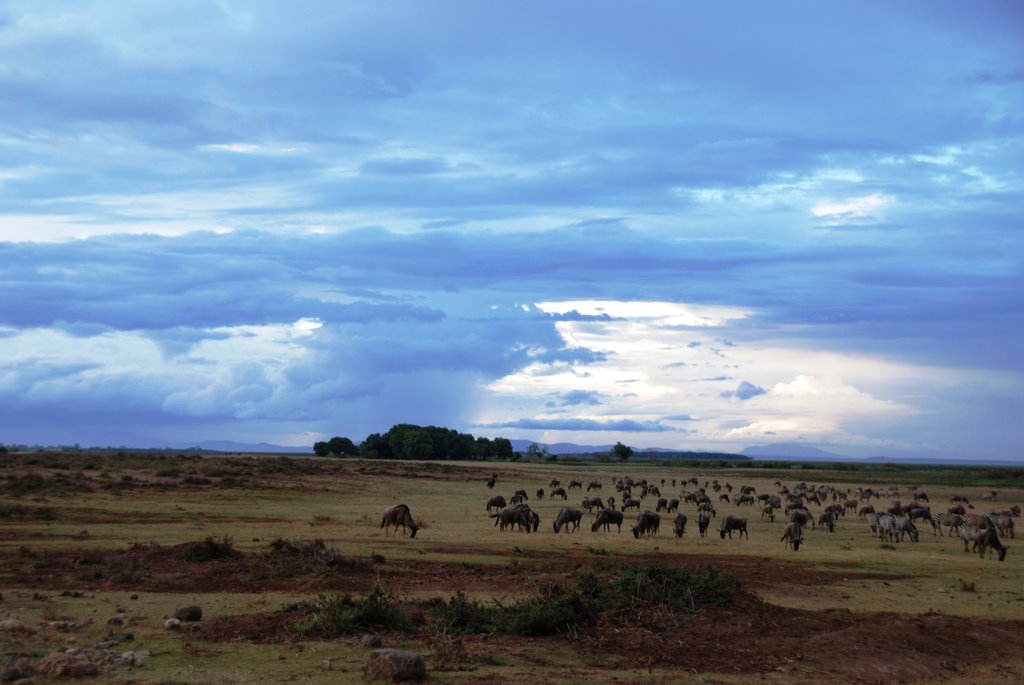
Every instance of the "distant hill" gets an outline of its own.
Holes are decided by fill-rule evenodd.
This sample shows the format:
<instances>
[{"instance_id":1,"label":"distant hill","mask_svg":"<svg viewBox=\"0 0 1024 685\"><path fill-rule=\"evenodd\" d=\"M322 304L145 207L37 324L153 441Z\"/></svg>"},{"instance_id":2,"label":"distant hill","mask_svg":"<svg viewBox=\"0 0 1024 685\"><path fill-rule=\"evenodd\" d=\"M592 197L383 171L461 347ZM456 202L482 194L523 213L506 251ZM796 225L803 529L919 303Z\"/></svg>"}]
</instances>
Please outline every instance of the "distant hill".
<instances>
[{"instance_id":1,"label":"distant hill","mask_svg":"<svg viewBox=\"0 0 1024 685\"><path fill-rule=\"evenodd\" d=\"M750 457L759 458L814 460L848 460L852 457L829 452L809 445L790 443L780 443L771 445L753 446L745 448L739 453Z\"/></svg>"},{"instance_id":2,"label":"distant hill","mask_svg":"<svg viewBox=\"0 0 1024 685\"><path fill-rule=\"evenodd\" d=\"M312 446L285 446L266 443L245 443L223 440L207 440L199 443L181 447L187 449L196 447L203 450L226 452L284 453L296 453L313 454Z\"/></svg>"}]
</instances>

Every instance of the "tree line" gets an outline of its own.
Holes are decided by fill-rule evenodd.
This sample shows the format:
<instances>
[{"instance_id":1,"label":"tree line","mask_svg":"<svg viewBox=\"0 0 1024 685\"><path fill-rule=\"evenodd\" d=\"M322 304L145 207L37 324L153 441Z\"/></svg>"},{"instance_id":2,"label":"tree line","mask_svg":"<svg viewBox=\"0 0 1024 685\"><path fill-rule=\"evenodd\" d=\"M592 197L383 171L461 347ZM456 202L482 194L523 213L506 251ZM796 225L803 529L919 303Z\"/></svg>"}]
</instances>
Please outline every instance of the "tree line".
<instances>
[{"instance_id":1,"label":"tree line","mask_svg":"<svg viewBox=\"0 0 1024 685\"><path fill-rule=\"evenodd\" d=\"M453 429L433 426L421 426L410 424L397 424L383 434L374 432L358 445L346 437L336 436L328 440L314 443L313 450L317 456L357 456L370 459L455 460L514 459L515 455L511 441L506 438L475 437L468 433L461 433Z\"/></svg>"}]
</instances>

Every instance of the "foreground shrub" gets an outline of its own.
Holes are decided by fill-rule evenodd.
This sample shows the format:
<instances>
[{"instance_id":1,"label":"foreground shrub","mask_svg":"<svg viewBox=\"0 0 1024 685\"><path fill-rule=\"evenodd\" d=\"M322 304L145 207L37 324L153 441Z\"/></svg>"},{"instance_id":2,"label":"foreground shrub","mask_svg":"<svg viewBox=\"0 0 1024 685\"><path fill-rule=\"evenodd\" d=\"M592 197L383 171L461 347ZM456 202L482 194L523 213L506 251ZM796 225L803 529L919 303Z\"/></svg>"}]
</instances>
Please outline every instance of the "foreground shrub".
<instances>
[{"instance_id":1,"label":"foreground shrub","mask_svg":"<svg viewBox=\"0 0 1024 685\"><path fill-rule=\"evenodd\" d=\"M617 604L621 606L636 603L661 604L677 608L692 609L701 604L725 604L735 596L739 589L739 582L733 575L709 564L695 569L685 569L661 566L649 566L629 569L610 584L617 597Z\"/></svg>"},{"instance_id":2,"label":"foreground shrub","mask_svg":"<svg viewBox=\"0 0 1024 685\"><path fill-rule=\"evenodd\" d=\"M321 639L329 639L360 630L375 629L410 629L414 627L414 622L392 595L386 592L378 585L364 599L355 599L351 595L337 596L320 595L313 604L310 618L296 626L295 631L304 635Z\"/></svg>"},{"instance_id":3,"label":"foreground shrub","mask_svg":"<svg viewBox=\"0 0 1024 685\"><path fill-rule=\"evenodd\" d=\"M215 560L240 558L243 554L234 548L231 538L226 536L219 540L209 536L203 540L192 544L184 549L183 558L187 561L200 563Z\"/></svg>"}]
</instances>

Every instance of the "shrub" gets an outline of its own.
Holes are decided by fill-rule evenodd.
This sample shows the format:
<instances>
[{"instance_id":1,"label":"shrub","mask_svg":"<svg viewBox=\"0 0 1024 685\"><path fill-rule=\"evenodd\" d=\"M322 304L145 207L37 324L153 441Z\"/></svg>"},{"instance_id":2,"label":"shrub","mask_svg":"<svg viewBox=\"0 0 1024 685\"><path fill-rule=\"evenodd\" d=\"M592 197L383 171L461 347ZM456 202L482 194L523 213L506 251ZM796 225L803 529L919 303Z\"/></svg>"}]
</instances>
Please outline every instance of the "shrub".
<instances>
[{"instance_id":1,"label":"shrub","mask_svg":"<svg viewBox=\"0 0 1024 685\"><path fill-rule=\"evenodd\" d=\"M695 570L658 566L649 566L630 569L610 584L617 597L617 604L648 603L667 605L677 608L692 608L701 604L724 604L731 600L739 590L739 581L732 575L712 565L708 564Z\"/></svg>"},{"instance_id":2,"label":"shrub","mask_svg":"<svg viewBox=\"0 0 1024 685\"><path fill-rule=\"evenodd\" d=\"M487 606L477 600L468 599L463 591L460 590L446 602L442 600L429 612L438 618L445 624L447 633L462 635L493 632L497 624L497 609L493 606Z\"/></svg>"},{"instance_id":3,"label":"shrub","mask_svg":"<svg viewBox=\"0 0 1024 685\"><path fill-rule=\"evenodd\" d=\"M199 563L222 559L233 559L241 557L242 553L234 548L231 538L226 536L219 540L209 536L203 540L192 544L185 548L182 556L186 561Z\"/></svg>"},{"instance_id":4,"label":"shrub","mask_svg":"<svg viewBox=\"0 0 1024 685\"><path fill-rule=\"evenodd\" d=\"M311 616L305 621L296 626L295 630L304 635L321 639L331 639L351 632L370 629L408 629L413 627L413 621L393 596L377 585L366 598L356 599L350 595L340 596L320 595L314 603Z\"/></svg>"}]
</instances>

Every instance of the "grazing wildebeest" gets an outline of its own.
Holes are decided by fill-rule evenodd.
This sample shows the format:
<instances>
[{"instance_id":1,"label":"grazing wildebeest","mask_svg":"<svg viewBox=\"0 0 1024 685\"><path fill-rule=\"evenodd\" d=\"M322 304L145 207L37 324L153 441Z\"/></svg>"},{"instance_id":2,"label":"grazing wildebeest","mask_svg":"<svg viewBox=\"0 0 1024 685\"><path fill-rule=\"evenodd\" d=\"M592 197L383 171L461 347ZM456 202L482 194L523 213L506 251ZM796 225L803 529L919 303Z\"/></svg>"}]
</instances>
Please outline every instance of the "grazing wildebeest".
<instances>
[{"instance_id":1,"label":"grazing wildebeest","mask_svg":"<svg viewBox=\"0 0 1024 685\"><path fill-rule=\"evenodd\" d=\"M549 484L550 489L551 488L555 488L559 486L560 486L560 481L557 479L552 479Z\"/></svg>"},{"instance_id":2,"label":"grazing wildebeest","mask_svg":"<svg viewBox=\"0 0 1024 685\"><path fill-rule=\"evenodd\" d=\"M611 524L617 525L618 532L621 532L621 525L623 521L623 512L610 509L602 509L598 514L592 526L592 532L596 532L602 526L609 532Z\"/></svg>"},{"instance_id":3,"label":"grazing wildebeest","mask_svg":"<svg viewBox=\"0 0 1024 685\"><path fill-rule=\"evenodd\" d=\"M552 489L549 495L549 500L553 499L556 497L561 497L564 502L567 498L567 494L564 488L559 486Z\"/></svg>"},{"instance_id":4,"label":"grazing wildebeest","mask_svg":"<svg viewBox=\"0 0 1024 685\"><path fill-rule=\"evenodd\" d=\"M604 509L604 503L600 497L585 497L582 501L581 506L586 509L589 513L593 511L593 508Z\"/></svg>"},{"instance_id":5,"label":"grazing wildebeest","mask_svg":"<svg viewBox=\"0 0 1024 685\"><path fill-rule=\"evenodd\" d=\"M499 509L504 508L508 504L503 496L498 495L490 498L487 503L486 509L489 513L492 508Z\"/></svg>"},{"instance_id":6,"label":"grazing wildebeest","mask_svg":"<svg viewBox=\"0 0 1024 685\"><path fill-rule=\"evenodd\" d=\"M570 480L568 485L568 489L571 490L575 488L582 488L582 481L578 480Z\"/></svg>"},{"instance_id":7,"label":"grazing wildebeest","mask_svg":"<svg viewBox=\"0 0 1024 685\"><path fill-rule=\"evenodd\" d=\"M634 498L629 498L623 500L622 506L622 510L625 511L629 509L635 509L639 510L640 506L640 501Z\"/></svg>"},{"instance_id":8,"label":"grazing wildebeest","mask_svg":"<svg viewBox=\"0 0 1024 685\"><path fill-rule=\"evenodd\" d=\"M700 537L706 537L706 532L709 526L710 519L705 512L701 511L698 516L698 525L699 533Z\"/></svg>"},{"instance_id":9,"label":"grazing wildebeest","mask_svg":"<svg viewBox=\"0 0 1024 685\"><path fill-rule=\"evenodd\" d=\"M490 517L495 519L495 524L503 531L516 525L527 532L534 531L539 523L539 518L528 505L524 504L506 506Z\"/></svg>"},{"instance_id":10,"label":"grazing wildebeest","mask_svg":"<svg viewBox=\"0 0 1024 685\"><path fill-rule=\"evenodd\" d=\"M1001 543L994 528L985 528L980 530L978 534L975 538L975 547L979 552L979 554L983 559L986 549L990 547L998 552L998 557L999 561L1004 561L1008 548Z\"/></svg>"},{"instance_id":11,"label":"grazing wildebeest","mask_svg":"<svg viewBox=\"0 0 1024 685\"><path fill-rule=\"evenodd\" d=\"M770 505L765 505L762 509L761 518L763 519L768 518L770 522L774 522L774 508Z\"/></svg>"},{"instance_id":12,"label":"grazing wildebeest","mask_svg":"<svg viewBox=\"0 0 1024 685\"><path fill-rule=\"evenodd\" d=\"M797 551L802 541L802 527L800 524L793 522L788 522L785 527L782 538L779 539L786 542L787 547L792 547L794 551Z\"/></svg>"},{"instance_id":13,"label":"grazing wildebeest","mask_svg":"<svg viewBox=\"0 0 1024 685\"><path fill-rule=\"evenodd\" d=\"M660 513L663 509L667 510L668 506L668 502L666 498L660 498L657 503L656 507L656 511Z\"/></svg>"},{"instance_id":14,"label":"grazing wildebeest","mask_svg":"<svg viewBox=\"0 0 1024 685\"><path fill-rule=\"evenodd\" d=\"M633 534L635 538L645 535L657 534L660 526L660 516L656 513L648 510L638 514L637 522L632 529Z\"/></svg>"},{"instance_id":15,"label":"grazing wildebeest","mask_svg":"<svg viewBox=\"0 0 1024 685\"><path fill-rule=\"evenodd\" d=\"M497 477L495 473L492 473L490 477L488 479L486 484L488 488L492 488L494 487L496 483Z\"/></svg>"},{"instance_id":16,"label":"grazing wildebeest","mask_svg":"<svg viewBox=\"0 0 1024 685\"><path fill-rule=\"evenodd\" d=\"M415 523L411 515L409 507L404 504L399 504L388 508L384 511L382 521L380 527L384 529L386 536L390 527L394 525L395 535L399 526L403 527L403 534L408 529L410 538L414 538L419 528Z\"/></svg>"},{"instance_id":17,"label":"grazing wildebeest","mask_svg":"<svg viewBox=\"0 0 1024 685\"><path fill-rule=\"evenodd\" d=\"M543 488L541 488L536 490L536 498L541 501L543 500L545 492Z\"/></svg>"},{"instance_id":18,"label":"grazing wildebeest","mask_svg":"<svg viewBox=\"0 0 1024 685\"><path fill-rule=\"evenodd\" d=\"M677 514L674 520L674 531L677 537L683 537L685 531L685 527L687 522L687 517L682 513L677 513Z\"/></svg>"},{"instance_id":19,"label":"grazing wildebeest","mask_svg":"<svg viewBox=\"0 0 1024 685\"><path fill-rule=\"evenodd\" d=\"M739 536L741 539L745 536L749 539L747 528L747 519L730 515L725 518L719 531L721 539L725 539L727 533L732 540L732 533L734 530L739 532Z\"/></svg>"},{"instance_id":20,"label":"grazing wildebeest","mask_svg":"<svg viewBox=\"0 0 1024 685\"><path fill-rule=\"evenodd\" d=\"M598 490L602 490L602 483L596 480L592 480L587 487L588 492L593 489Z\"/></svg>"},{"instance_id":21,"label":"grazing wildebeest","mask_svg":"<svg viewBox=\"0 0 1024 685\"><path fill-rule=\"evenodd\" d=\"M582 511L574 507L563 507L563 508L553 523L554 532L558 533L564 525L566 528L566 532L570 532L568 525L572 525L573 532L578 530L580 521L582 517Z\"/></svg>"}]
</instances>

